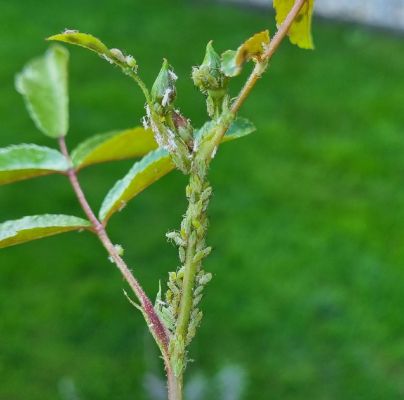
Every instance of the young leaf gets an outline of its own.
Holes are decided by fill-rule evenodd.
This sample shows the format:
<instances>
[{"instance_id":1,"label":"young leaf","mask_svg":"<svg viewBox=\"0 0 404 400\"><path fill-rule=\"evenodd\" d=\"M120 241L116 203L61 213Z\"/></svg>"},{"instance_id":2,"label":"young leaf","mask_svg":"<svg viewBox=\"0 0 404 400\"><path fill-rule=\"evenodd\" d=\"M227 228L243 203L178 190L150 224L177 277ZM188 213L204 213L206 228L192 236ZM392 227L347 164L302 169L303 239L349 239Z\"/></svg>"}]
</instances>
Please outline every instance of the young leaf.
<instances>
[{"instance_id":1,"label":"young leaf","mask_svg":"<svg viewBox=\"0 0 404 400\"><path fill-rule=\"evenodd\" d=\"M248 135L252 133L256 130L255 126L252 122L247 119L242 117L238 117L233 122L227 131L225 135L222 140L222 144L223 143L237 139Z\"/></svg>"},{"instance_id":2,"label":"young leaf","mask_svg":"<svg viewBox=\"0 0 404 400\"><path fill-rule=\"evenodd\" d=\"M0 248L7 247L61 233L76 230L87 229L91 227L91 223L89 221L73 216L44 214L46 215L28 216L17 220L9 221L0 224Z\"/></svg>"},{"instance_id":3,"label":"young leaf","mask_svg":"<svg viewBox=\"0 0 404 400\"><path fill-rule=\"evenodd\" d=\"M56 138L67 135L68 127L68 61L69 55L66 49L58 45L54 45L48 49L44 56L35 59L28 63L20 74L16 75L15 85L18 92L23 95L27 109L37 128L49 137Z\"/></svg>"},{"instance_id":4,"label":"young leaf","mask_svg":"<svg viewBox=\"0 0 404 400\"><path fill-rule=\"evenodd\" d=\"M162 148L151 152L139 161L135 163L131 169L125 177L117 182L108 193L103 202L99 214L100 220L104 222L108 220L113 213L120 210L126 206L126 203L153 183L174 169L175 167L168 152Z\"/></svg>"},{"instance_id":5,"label":"young leaf","mask_svg":"<svg viewBox=\"0 0 404 400\"><path fill-rule=\"evenodd\" d=\"M224 74L229 77L233 77L240 74L243 66L245 63L252 59L259 60L265 49L265 47L270 41L269 31L265 30L254 35L243 43L236 51L230 50L227 51L222 54L222 64L221 68Z\"/></svg>"},{"instance_id":6,"label":"young leaf","mask_svg":"<svg viewBox=\"0 0 404 400\"><path fill-rule=\"evenodd\" d=\"M314 0L306 0L306 1L301 10L292 24L288 32L289 38L292 44L295 44L299 47L305 49L314 49L311 27L312 23L312 17L314 5ZM294 5L295 0L274 0L273 4L276 11L276 21L278 25L281 25Z\"/></svg>"},{"instance_id":7,"label":"young leaf","mask_svg":"<svg viewBox=\"0 0 404 400\"><path fill-rule=\"evenodd\" d=\"M222 54L221 59L222 60L221 67L222 72L228 77L234 77L240 74L241 72L241 67L237 65L236 61L237 57L237 51L231 50L227 50Z\"/></svg>"},{"instance_id":8,"label":"young leaf","mask_svg":"<svg viewBox=\"0 0 404 400\"><path fill-rule=\"evenodd\" d=\"M253 123L246 118L238 117L232 123L222 139L222 143L234 140L245 136L255 131L256 129ZM212 121L208 121L200 128L194 133L195 143L200 144L205 138L213 133L212 131L215 127L215 123Z\"/></svg>"},{"instance_id":9,"label":"young leaf","mask_svg":"<svg viewBox=\"0 0 404 400\"><path fill-rule=\"evenodd\" d=\"M102 56L111 56L110 51L106 45L97 38L89 34L83 33L77 31L71 30L66 30L65 32L48 37L47 40L58 41L72 44L80 46L95 52Z\"/></svg>"},{"instance_id":10,"label":"young leaf","mask_svg":"<svg viewBox=\"0 0 404 400\"><path fill-rule=\"evenodd\" d=\"M0 149L0 185L43 175L59 172L63 172L67 170L69 166L64 156L58 151L53 149L32 144L22 144L20 145L15 145Z\"/></svg>"},{"instance_id":11,"label":"young leaf","mask_svg":"<svg viewBox=\"0 0 404 400\"><path fill-rule=\"evenodd\" d=\"M63 42L79 46L95 52L100 56L109 62L118 65L125 71L129 70L136 71L137 67L136 60L132 56L123 54L121 50L114 48L110 49L99 39L89 34L83 33L73 30L66 30L65 32L48 37L46 40Z\"/></svg>"},{"instance_id":12,"label":"young leaf","mask_svg":"<svg viewBox=\"0 0 404 400\"><path fill-rule=\"evenodd\" d=\"M142 156L158 147L154 139L153 132L142 127L138 127L130 129L110 132L93 136L81 143L72 153L72 160L75 167L80 169L93 164Z\"/></svg>"}]
</instances>

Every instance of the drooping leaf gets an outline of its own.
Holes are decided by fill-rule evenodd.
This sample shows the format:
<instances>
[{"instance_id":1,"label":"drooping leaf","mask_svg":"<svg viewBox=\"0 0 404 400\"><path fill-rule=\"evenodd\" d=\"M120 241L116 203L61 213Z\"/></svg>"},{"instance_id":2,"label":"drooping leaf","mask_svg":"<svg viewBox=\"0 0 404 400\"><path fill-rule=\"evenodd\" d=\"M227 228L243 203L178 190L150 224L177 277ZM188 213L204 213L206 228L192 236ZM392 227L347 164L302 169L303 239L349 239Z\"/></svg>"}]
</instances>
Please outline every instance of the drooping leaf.
<instances>
[{"instance_id":1,"label":"drooping leaf","mask_svg":"<svg viewBox=\"0 0 404 400\"><path fill-rule=\"evenodd\" d=\"M91 227L91 223L88 221L74 216L60 215L44 214L46 215L29 216L16 220L8 221L0 224L0 248L7 247L61 233L76 230L87 229Z\"/></svg>"},{"instance_id":2,"label":"drooping leaf","mask_svg":"<svg viewBox=\"0 0 404 400\"><path fill-rule=\"evenodd\" d=\"M125 177L117 182L108 193L103 202L99 214L100 221L107 221L113 213L124 208L127 202L153 183L174 169L175 166L170 157L169 153L163 149L157 149L148 154L134 165Z\"/></svg>"},{"instance_id":3,"label":"drooping leaf","mask_svg":"<svg viewBox=\"0 0 404 400\"><path fill-rule=\"evenodd\" d=\"M244 42L236 51L230 50L227 51L222 54L222 64L221 68L224 74L229 77L234 77L241 73L242 68L245 63L252 59L260 60L262 55L265 50L265 46L270 42L269 30L265 30L254 35Z\"/></svg>"},{"instance_id":4,"label":"drooping leaf","mask_svg":"<svg viewBox=\"0 0 404 400\"><path fill-rule=\"evenodd\" d=\"M292 44L295 44L299 47L305 49L314 49L312 34L312 17L314 6L314 0L307 0L292 24L288 32L289 38ZM295 0L274 0L273 4L276 11L276 21L278 26L282 24L295 3Z\"/></svg>"},{"instance_id":5,"label":"drooping leaf","mask_svg":"<svg viewBox=\"0 0 404 400\"><path fill-rule=\"evenodd\" d=\"M15 145L0 149L0 185L43 175L66 171L69 166L64 156L56 150L47 147L39 146L32 144L23 144L19 145Z\"/></svg>"},{"instance_id":6,"label":"drooping leaf","mask_svg":"<svg viewBox=\"0 0 404 400\"><path fill-rule=\"evenodd\" d=\"M100 56L109 62L119 66L125 70L128 68L133 71L136 71L137 67L136 60L130 55L124 55L121 50L114 48L110 49L99 39L90 34L82 33L75 30L66 30L65 32L48 37L47 40L52 41L57 41L71 44L79 46L95 52Z\"/></svg>"},{"instance_id":7,"label":"drooping leaf","mask_svg":"<svg viewBox=\"0 0 404 400\"><path fill-rule=\"evenodd\" d=\"M160 149L149 152L142 160L135 163L134 165L125 177L117 182L109 192L104 200L99 213L100 220L106 222L115 212L124 208L129 201L142 191L155 182L173 170L175 166L166 150ZM224 143L247 135L255 131L255 127L248 119L239 117L232 124L226 133L222 141ZM199 131L205 131L210 128L205 124ZM206 123L211 125L211 122Z\"/></svg>"},{"instance_id":8,"label":"drooping leaf","mask_svg":"<svg viewBox=\"0 0 404 400\"><path fill-rule=\"evenodd\" d=\"M270 42L270 38L269 31L265 30L254 35L247 40L238 48L237 53L237 64L240 65L253 58L259 59L264 51L266 45Z\"/></svg>"},{"instance_id":9,"label":"drooping leaf","mask_svg":"<svg viewBox=\"0 0 404 400\"><path fill-rule=\"evenodd\" d=\"M18 92L23 95L28 112L39 130L49 137L56 138L67 135L68 127L68 61L69 55L66 49L59 45L55 45L50 47L44 56L34 59L27 64L21 73L16 76L15 85Z\"/></svg>"},{"instance_id":10,"label":"drooping leaf","mask_svg":"<svg viewBox=\"0 0 404 400\"><path fill-rule=\"evenodd\" d=\"M93 164L142 156L158 147L155 141L151 130L140 127L136 127L131 129L110 132L93 136L81 143L72 153L72 160L75 167L80 169Z\"/></svg>"}]
</instances>

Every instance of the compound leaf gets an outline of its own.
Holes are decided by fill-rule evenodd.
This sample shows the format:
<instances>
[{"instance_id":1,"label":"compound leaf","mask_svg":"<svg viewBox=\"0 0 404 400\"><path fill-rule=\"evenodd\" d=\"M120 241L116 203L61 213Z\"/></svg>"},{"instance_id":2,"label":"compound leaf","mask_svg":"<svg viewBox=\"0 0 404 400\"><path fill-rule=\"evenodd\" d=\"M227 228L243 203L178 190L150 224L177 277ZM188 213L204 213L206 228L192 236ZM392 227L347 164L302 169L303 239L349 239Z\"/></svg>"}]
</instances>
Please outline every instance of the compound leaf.
<instances>
[{"instance_id":1,"label":"compound leaf","mask_svg":"<svg viewBox=\"0 0 404 400\"><path fill-rule=\"evenodd\" d=\"M73 216L44 214L46 215L29 216L16 220L8 221L0 224L0 248L7 247L57 234L75 230L87 229L91 227L91 223L89 221Z\"/></svg>"},{"instance_id":2,"label":"compound leaf","mask_svg":"<svg viewBox=\"0 0 404 400\"><path fill-rule=\"evenodd\" d=\"M0 185L43 175L65 172L69 167L65 158L61 153L54 149L33 144L19 144L0 149Z\"/></svg>"},{"instance_id":3,"label":"compound leaf","mask_svg":"<svg viewBox=\"0 0 404 400\"><path fill-rule=\"evenodd\" d=\"M169 153L163 149L158 149L149 153L139 161L135 163L131 169L124 178L116 182L116 183L108 193L103 202L99 214L100 220L104 222L108 220L112 214L122 209L126 206L127 202L160 178L173 170L175 166L170 157Z\"/></svg>"},{"instance_id":4,"label":"compound leaf","mask_svg":"<svg viewBox=\"0 0 404 400\"><path fill-rule=\"evenodd\" d=\"M93 136L81 143L72 153L72 160L75 167L80 169L93 164L142 156L158 147L155 141L151 130L140 127L136 127L131 129L110 132Z\"/></svg>"},{"instance_id":5,"label":"compound leaf","mask_svg":"<svg viewBox=\"0 0 404 400\"><path fill-rule=\"evenodd\" d=\"M314 6L314 0L307 0L292 24L288 32L289 38L292 44L295 44L299 47L305 49L314 49L312 34L312 17ZM278 25L281 25L294 5L295 0L274 0L273 4L276 11L276 21Z\"/></svg>"},{"instance_id":6,"label":"compound leaf","mask_svg":"<svg viewBox=\"0 0 404 400\"><path fill-rule=\"evenodd\" d=\"M49 137L56 138L67 135L68 127L68 63L69 55L66 49L59 45L55 45L50 47L44 56L34 59L27 64L21 73L16 76L15 85L18 92L23 95L27 109L37 128Z\"/></svg>"}]
</instances>

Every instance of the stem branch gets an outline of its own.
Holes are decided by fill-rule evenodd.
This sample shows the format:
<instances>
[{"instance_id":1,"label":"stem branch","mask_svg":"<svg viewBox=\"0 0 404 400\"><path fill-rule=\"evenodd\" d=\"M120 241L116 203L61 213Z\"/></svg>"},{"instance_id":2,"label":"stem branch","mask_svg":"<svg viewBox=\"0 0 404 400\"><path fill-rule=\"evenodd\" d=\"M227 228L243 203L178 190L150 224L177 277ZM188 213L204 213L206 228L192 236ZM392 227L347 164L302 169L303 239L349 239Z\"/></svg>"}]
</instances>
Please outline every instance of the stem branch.
<instances>
[{"instance_id":1,"label":"stem branch","mask_svg":"<svg viewBox=\"0 0 404 400\"><path fill-rule=\"evenodd\" d=\"M242 105L259 79L265 71L269 62L287 34L293 22L307 0L296 0L296 1L289 13L270 42L262 57L262 61L258 62L257 63L254 68L246 83L240 92L237 98L233 104L231 110L236 115Z\"/></svg>"},{"instance_id":2,"label":"stem branch","mask_svg":"<svg viewBox=\"0 0 404 400\"><path fill-rule=\"evenodd\" d=\"M165 361L168 357L168 336L165 328L155 311L152 303L131 271L119 254L117 250L108 235L103 224L97 218L87 200L78 180L76 171L72 165L66 172L81 207L93 226L93 230L101 242L111 258L135 294L139 301L148 324L149 328L162 352ZM71 160L64 137L59 137L59 145L62 153L68 161L71 166L72 164Z\"/></svg>"},{"instance_id":3,"label":"stem branch","mask_svg":"<svg viewBox=\"0 0 404 400\"><path fill-rule=\"evenodd\" d=\"M232 106L230 110L232 114L236 115L254 87L262 75L266 70L269 62L287 34L293 22L307 0L296 0L296 1L289 13L270 42L263 55L262 56L261 61L257 62L253 70ZM216 145L220 143L228 128L228 126L217 135Z\"/></svg>"}]
</instances>

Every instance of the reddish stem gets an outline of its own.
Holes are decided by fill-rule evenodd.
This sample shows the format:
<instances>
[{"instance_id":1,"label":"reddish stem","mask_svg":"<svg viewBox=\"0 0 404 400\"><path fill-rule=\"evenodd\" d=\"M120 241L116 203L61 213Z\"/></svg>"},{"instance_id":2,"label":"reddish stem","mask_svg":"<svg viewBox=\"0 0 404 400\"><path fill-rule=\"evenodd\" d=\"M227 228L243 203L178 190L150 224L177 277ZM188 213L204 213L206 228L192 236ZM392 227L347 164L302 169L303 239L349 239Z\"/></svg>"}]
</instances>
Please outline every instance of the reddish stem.
<instances>
[{"instance_id":1,"label":"reddish stem","mask_svg":"<svg viewBox=\"0 0 404 400\"><path fill-rule=\"evenodd\" d=\"M92 224L95 233L129 285L138 299L147 319L148 326L162 351L164 359L168 359L168 344L169 340L167 332L163 324L155 311L152 303L118 252L108 235L103 224L97 218L87 200L78 180L76 170L72 166L67 170L67 175L82 209ZM71 159L66 144L64 137L59 137L59 144L61 151L71 165L72 165Z\"/></svg>"}]
</instances>

